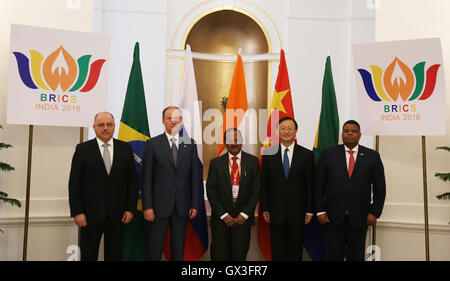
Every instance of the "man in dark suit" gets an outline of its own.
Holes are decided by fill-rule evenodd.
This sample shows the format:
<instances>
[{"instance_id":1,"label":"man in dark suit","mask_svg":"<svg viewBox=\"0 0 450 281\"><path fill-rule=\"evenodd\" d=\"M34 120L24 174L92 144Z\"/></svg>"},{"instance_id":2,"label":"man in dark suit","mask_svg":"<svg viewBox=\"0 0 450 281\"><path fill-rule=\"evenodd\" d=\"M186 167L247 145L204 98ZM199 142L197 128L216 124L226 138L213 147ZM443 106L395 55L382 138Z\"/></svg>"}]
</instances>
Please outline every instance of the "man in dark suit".
<instances>
[{"instance_id":1,"label":"man in dark suit","mask_svg":"<svg viewBox=\"0 0 450 281\"><path fill-rule=\"evenodd\" d=\"M97 261L101 237L104 233L104 260L122 260L122 251L124 224L128 224L132 220L137 204L137 184L136 173L132 148L128 143L112 138L115 128L114 117L109 112L101 112L95 116L93 128L96 134L96 138L77 145L72 161L69 183L69 200L71 215L81 231L80 235L81 261Z\"/></svg>"},{"instance_id":2,"label":"man in dark suit","mask_svg":"<svg viewBox=\"0 0 450 281\"><path fill-rule=\"evenodd\" d=\"M178 132L182 123L181 111L176 107L170 106L164 109L162 121L165 127L165 132L147 141L143 157L143 207L145 219L149 221L149 260L160 261L169 225L171 232L170 241L171 245L170 252L172 261L182 261L184 257L185 238L188 219L192 219L196 217L199 204L198 199L198 193L202 191L198 188L199 176L197 161L197 146L191 138L180 137Z\"/></svg>"},{"instance_id":3,"label":"man in dark suit","mask_svg":"<svg viewBox=\"0 0 450 281\"><path fill-rule=\"evenodd\" d=\"M361 134L359 124L353 120L349 120L343 125L342 139L344 144L332 147L324 150L318 164L316 183L316 207L319 223L326 225L328 248L328 260L341 260L364 261L365 243L368 225L374 225L381 214L384 204L386 188L383 165L378 152L358 144Z\"/></svg>"},{"instance_id":4,"label":"man in dark suit","mask_svg":"<svg viewBox=\"0 0 450 281\"><path fill-rule=\"evenodd\" d=\"M270 223L271 246L272 254L272 260L290 260L301 261L303 256L303 247L304 225L309 223L313 215L313 201L314 167L313 152L295 143L294 141L298 128L297 122L293 119L289 117L284 117L278 122L279 135L281 143L266 150L263 155L262 165L261 186L261 211L266 222Z\"/></svg>"},{"instance_id":5,"label":"man in dark suit","mask_svg":"<svg viewBox=\"0 0 450 281\"><path fill-rule=\"evenodd\" d=\"M258 200L260 185L260 174L258 158L241 150L242 146L242 137L240 131L235 128L225 130L224 141L228 152L219 157L212 159L210 163L206 187L208 199L212 207L211 222L212 239L211 250L211 260L216 261L245 261L249 247L251 226L254 224L254 211Z\"/></svg>"}]
</instances>

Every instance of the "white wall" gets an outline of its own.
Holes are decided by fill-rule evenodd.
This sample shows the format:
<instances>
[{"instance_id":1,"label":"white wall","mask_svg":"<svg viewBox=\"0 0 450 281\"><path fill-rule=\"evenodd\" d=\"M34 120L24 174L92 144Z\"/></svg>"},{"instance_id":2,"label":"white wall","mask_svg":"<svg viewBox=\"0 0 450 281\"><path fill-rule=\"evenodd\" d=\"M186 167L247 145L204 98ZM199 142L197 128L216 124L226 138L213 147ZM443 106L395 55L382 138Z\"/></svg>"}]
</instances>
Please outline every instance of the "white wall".
<instances>
[{"instance_id":1,"label":"white wall","mask_svg":"<svg viewBox=\"0 0 450 281\"><path fill-rule=\"evenodd\" d=\"M447 14L450 9L450 2L445 0L426 1L414 0L391 0L389 1L380 1L379 9L376 10L376 41L382 41L437 37L441 38L447 94L447 135L426 137L427 169L429 219L431 227L430 250L431 260L450 260L450 227L447 223L450 219L450 205L448 201L437 200L436 195L449 191L449 184L438 180L434 176L434 172L450 172L450 156L447 152L434 150L438 146L450 146L449 131L450 97L448 93L450 85L450 35L448 31L450 27L450 19ZM388 186L385 209L382 218L385 225L390 227L381 228L379 242L388 259L425 260L425 248L424 227L422 159L421 137L380 137L380 151L384 162ZM404 226L406 222L406 231Z\"/></svg>"}]
</instances>

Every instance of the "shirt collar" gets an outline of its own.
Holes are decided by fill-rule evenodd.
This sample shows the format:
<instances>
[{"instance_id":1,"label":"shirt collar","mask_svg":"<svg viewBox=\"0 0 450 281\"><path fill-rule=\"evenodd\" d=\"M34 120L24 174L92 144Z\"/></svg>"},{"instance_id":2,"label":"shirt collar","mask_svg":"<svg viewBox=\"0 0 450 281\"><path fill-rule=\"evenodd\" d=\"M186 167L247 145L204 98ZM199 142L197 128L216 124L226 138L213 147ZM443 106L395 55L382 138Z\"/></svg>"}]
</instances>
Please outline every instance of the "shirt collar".
<instances>
[{"instance_id":1,"label":"shirt collar","mask_svg":"<svg viewBox=\"0 0 450 281\"><path fill-rule=\"evenodd\" d=\"M97 142L100 148L101 147L102 147L103 144L105 144L102 140L97 137L96 138ZM107 143L111 145L112 148L113 146L113 138L111 138Z\"/></svg>"},{"instance_id":2,"label":"shirt collar","mask_svg":"<svg viewBox=\"0 0 450 281\"><path fill-rule=\"evenodd\" d=\"M285 149L286 148L290 149L289 150L289 152L293 152L293 149L295 145L295 142L293 142L290 146L286 147L284 145L280 142L280 143L282 150L283 154Z\"/></svg>"},{"instance_id":3,"label":"shirt collar","mask_svg":"<svg viewBox=\"0 0 450 281\"><path fill-rule=\"evenodd\" d=\"M236 155L232 155L232 154L228 152L228 156L230 157L228 157L230 161L231 161L234 156L236 156L238 159L239 161L241 158L241 151Z\"/></svg>"},{"instance_id":4,"label":"shirt collar","mask_svg":"<svg viewBox=\"0 0 450 281\"><path fill-rule=\"evenodd\" d=\"M174 138L178 141L176 142L179 143L179 133L177 133L177 134L173 136L169 134L166 132L165 131L166 137L167 137L169 142L170 142L172 138Z\"/></svg>"},{"instance_id":5,"label":"shirt collar","mask_svg":"<svg viewBox=\"0 0 450 281\"><path fill-rule=\"evenodd\" d=\"M351 150L357 153L355 154L357 154L359 147L359 145L357 145ZM350 150L347 146L344 145L345 150L346 152Z\"/></svg>"}]
</instances>

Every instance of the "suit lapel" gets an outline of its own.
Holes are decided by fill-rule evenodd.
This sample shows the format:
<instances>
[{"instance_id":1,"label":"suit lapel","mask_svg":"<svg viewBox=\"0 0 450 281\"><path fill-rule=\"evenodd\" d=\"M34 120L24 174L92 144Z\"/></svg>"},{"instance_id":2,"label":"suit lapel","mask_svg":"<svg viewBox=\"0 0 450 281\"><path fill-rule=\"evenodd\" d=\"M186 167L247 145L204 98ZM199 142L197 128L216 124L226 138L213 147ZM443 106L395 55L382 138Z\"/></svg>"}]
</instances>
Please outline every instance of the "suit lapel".
<instances>
[{"instance_id":1,"label":"suit lapel","mask_svg":"<svg viewBox=\"0 0 450 281\"><path fill-rule=\"evenodd\" d=\"M173 167L176 168L176 167L172 154L170 147L170 145L168 141L167 137L165 133L163 133L159 136L161 137L161 142L162 150L166 155Z\"/></svg>"},{"instance_id":2,"label":"suit lapel","mask_svg":"<svg viewBox=\"0 0 450 281\"><path fill-rule=\"evenodd\" d=\"M352 177L357 172L358 168L361 164L361 163L364 159L365 153L365 148L360 145L359 146L358 151L354 168L352 173Z\"/></svg>"},{"instance_id":3,"label":"suit lapel","mask_svg":"<svg viewBox=\"0 0 450 281\"><path fill-rule=\"evenodd\" d=\"M232 199L232 189L230 176L229 165L229 159L228 152L220 156L222 164L223 165L221 165L226 177L227 185L226 183L226 188L228 188L227 194L229 195L231 201Z\"/></svg>"},{"instance_id":4,"label":"suit lapel","mask_svg":"<svg viewBox=\"0 0 450 281\"><path fill-rule=\"evenodd\" d=\"M91 139L91 145L90 143L91 148L96 156L96 160L98 164L98 167L106 174L107 174L105 165L103 159L102 154L101 154L97 139L95 137L92 141Z\"/></svg>"},{"instance_id":5,"label":"suit lapel","mask_svg":"<svg viewBox=\"0 0 450 281\"><path fill-rule=\"evenodd\" d=\"M118 163L119 155L119 148L118 141L115 139L113 139L113 156L111 168L109 176L110 175L114 174L112 173L118 168L115 168L119 165L115 163ZM106 167L105 170L106 172Z\"/></svg>"},{"instance_id":6,"label":"suit lapel","mask_svg":"<svg viewBox=\"0 0 450 281\"><path fill-rule=\"evenodd\" d=\"M347 177L348 179L348 174L347 159L347 155L345 150L345 146L344 145L340 145L338 148L338 152L341 163L341 167L342 167L344 173L345 173Z\"/></svg>"},{"instance_id":7,"label":"suit lapel","mask_svg":"<svg viewBox=\"0 0 450 281\"><path fill-rule=\"evenodd\" d=\"M296 162L298 162L298 157L299 159L300 155L299 145L295 144L294 147L294 149L289 172L288 177L289 177L291 173L290 172L291 170L295 169L296 165Z\"/></svg>"},{"instance_id":8,"label":"suit lapel","mask_svg":"<svg viewBox=\"0 0 450 281\"><path fill-rule=\"evenodd\" d=\"M181 140L180 142L178 147L177 160L177 168L178 170L181 166L182 161L183 163L183 158L185 155L188 148L187 144L184 144ZM180 138L178 139L182 140Z\"/></svg>"},{"instance_id":9,"label":"suit lapel","mask_svg":"<svg viewBox=\"0 0 450 281\"><path fill-rule=\"evenodd\" d=\"M277 163L278 168L282 175L283 175L283 180L284 178L287 182L287 179L284 174L284 169L282 159L281 152L282 154L282 148L280 144L278 146L279 148L277 152L274 156L275 163Z\"/></svg>"},{"instance_id":10,"label":"suit lapel","mask_svg":"<svg viewBox=\"0 0 450 281\"><path fill-rule=\"evenodd\" d=\"M239 185L238 199L237 197L238 201L241 196L243 188L245 188L245 183L247 172L247 164L248 158L246 154L242 151L241 150L241 155L240 172L239 177L240 175L240 187Z\"/></svg>"}]
</instances>

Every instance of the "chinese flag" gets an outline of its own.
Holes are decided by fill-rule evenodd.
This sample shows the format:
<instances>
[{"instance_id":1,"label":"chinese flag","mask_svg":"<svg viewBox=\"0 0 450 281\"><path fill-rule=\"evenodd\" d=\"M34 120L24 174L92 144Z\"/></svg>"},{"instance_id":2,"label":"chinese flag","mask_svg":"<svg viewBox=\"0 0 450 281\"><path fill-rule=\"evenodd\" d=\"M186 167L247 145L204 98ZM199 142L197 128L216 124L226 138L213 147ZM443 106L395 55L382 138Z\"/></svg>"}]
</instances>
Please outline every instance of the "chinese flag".
<instances>
[{"instance_id":1,"label":"chinese flag","mask_svg":"<svg viewBox=\"0 0 450 281\"><path fill-rule=\"evenodd\" d=\"M289 79L284 50L281 49L279 69L271 104L270 109L271 113L267 124L266 135L261 153L265 149L279 144L279 140L278 133L276 129L276 125L280 119L287 116L295 119L294 116L291 93ZM262 253L266 260L272 260L270 240L270 225L264 221L261 211L259 206L258 211L258 242Z\"/></svg>"}]
</instances>

